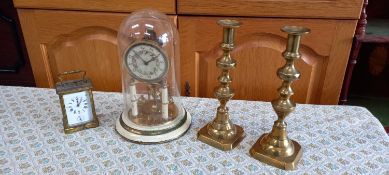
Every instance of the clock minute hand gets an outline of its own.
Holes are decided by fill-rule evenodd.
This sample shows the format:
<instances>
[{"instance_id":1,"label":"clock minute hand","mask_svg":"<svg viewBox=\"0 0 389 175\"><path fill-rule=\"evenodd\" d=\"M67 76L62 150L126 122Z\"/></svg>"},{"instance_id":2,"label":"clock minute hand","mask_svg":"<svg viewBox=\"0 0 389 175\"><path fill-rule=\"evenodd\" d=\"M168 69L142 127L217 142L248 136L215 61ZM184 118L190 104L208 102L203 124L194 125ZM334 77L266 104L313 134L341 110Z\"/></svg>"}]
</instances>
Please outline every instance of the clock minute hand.
<instances>
[{"instance_id":1,"label":"clock minute hand","mask_svg":"<svg viewBox=\"0 0 389 175\"><path fill-rule=\"evenodd\" d=\"M148 63L155 60L159 55L153 57L148 61L145 63L149 64Z\"/></svg>"}]
</instances>

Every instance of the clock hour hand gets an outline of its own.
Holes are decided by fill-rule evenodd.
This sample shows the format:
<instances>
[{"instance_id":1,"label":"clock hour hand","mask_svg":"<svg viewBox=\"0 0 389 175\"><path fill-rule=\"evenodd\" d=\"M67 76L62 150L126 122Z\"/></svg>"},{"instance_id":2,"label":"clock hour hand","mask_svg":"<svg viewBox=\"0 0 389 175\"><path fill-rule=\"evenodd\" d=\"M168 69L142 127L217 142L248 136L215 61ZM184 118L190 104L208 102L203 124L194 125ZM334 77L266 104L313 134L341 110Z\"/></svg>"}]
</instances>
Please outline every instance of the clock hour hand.
<instances>
[{"instance_id":1,"label":"clock hour hand","mask_svg":"<svg viewBox=\"0 0 389 175\"><path fill-rule=\"evenodd\" d=\"M79 107L81 103L82 100L82 96L79 101L77 99L77 107Z\"/></svg>"},{"instance_id":2,"label":"clock hour hand","mask_svg":"<svg viewBox=\"0 0 389 175\"><path fill-rule=\"evenodd\" d=\"M141 56L136 52L134 51L135 56L136 54L136 58L137 56L139 60L140 59L145 65L149 64L147 62L143 60Z\"/></svg>"}]
</instances>

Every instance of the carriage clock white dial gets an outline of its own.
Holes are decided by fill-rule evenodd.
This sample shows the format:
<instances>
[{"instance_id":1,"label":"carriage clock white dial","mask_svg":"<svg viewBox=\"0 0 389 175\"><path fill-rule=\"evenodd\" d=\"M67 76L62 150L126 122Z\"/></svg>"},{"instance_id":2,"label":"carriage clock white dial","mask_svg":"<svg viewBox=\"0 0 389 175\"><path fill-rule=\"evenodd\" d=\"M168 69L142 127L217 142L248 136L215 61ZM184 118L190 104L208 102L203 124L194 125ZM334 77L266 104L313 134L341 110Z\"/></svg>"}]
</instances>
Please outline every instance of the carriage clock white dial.
<instances>
[{"instance_id":1,"label":"carriage clock white dial","mask_svg":"<svg viewBox=\"0 0 389 175\"><path fill-rule=\"evenodd\" d=\"M160 80L164 77L167 72L169 67L168 60L165 54L158 45L151 42L143 41L145 42L139 42L132 45L128 48L124 56L126 66L130 74L135 78L140 81L151 82L156 82Z\"/></svg>"},{"instance_id":2,"label":"carriage clock white dial","mask_svg":"<svg viewBox=\"0 0 389 175\"><path fill-rule=\"evenodd\" d=\"M76 93L64 95L63 97L69 126L73 126L88 122L92 120L93 118L90 101L89 95L86 91L82 91Z\"/></svg>"}]
</instances>

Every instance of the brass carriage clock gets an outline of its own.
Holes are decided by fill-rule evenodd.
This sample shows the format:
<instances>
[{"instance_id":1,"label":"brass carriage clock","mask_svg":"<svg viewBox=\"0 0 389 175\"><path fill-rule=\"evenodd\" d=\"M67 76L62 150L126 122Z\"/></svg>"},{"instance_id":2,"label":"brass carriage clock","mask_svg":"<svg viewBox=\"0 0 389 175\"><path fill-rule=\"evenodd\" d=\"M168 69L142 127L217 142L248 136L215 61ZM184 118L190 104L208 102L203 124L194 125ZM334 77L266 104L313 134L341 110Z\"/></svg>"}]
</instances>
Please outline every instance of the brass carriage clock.
<instances>
[{"instance_id":1,"label":"brass carriage clock","mask_svg":"<svg viewBox=\"0 0 389 175\"><path fill-rule=\"evenodd\" d=\"M155 143L168 141L177 138L186 132L190 125L191 121L191 116L183 107L180 100L179 85L179 61L179 48L178 33L175 27L166 16L156 11L150 10L141 10L133 13L123 21L118 34L119 53L122 57L122 76L124 104L123 112L116 122L116 129L120 135L132 141L143 143Z\"/></svg>"},{"instance_id":2,"label":"brass carriage clock","mask_svg":"<svg viewBox=\"0 0 389 175\"><path fill-rule=\"evenodd\" d=\"M96 115L93 97L92 90L92 85L91 80L85 78L86 71L75 70L73 71L65 72L58 75L58 79L60 80L56 85L56 93L59 95L60 103L63 115L63 120L64 132L67 134L75 132L84 129L89 128L93 128L99 126L99 122ZM64 81L63 78L68 75L74 74L78 74L82 72L82 78L80 79L70 80Z\"/></svg>"}]
</instances>

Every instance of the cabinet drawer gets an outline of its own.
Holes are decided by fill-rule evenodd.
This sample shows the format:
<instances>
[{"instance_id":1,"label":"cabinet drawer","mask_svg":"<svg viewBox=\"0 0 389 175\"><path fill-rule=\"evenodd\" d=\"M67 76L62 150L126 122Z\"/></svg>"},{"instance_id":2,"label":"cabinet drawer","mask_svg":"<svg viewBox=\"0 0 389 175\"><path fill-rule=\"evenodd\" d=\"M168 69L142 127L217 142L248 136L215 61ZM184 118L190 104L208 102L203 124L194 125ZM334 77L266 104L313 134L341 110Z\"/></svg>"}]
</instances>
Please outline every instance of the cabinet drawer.
<instances>
[{"instance_id":1,"label":"cabinet drawer","mask_svg":"<svg viewBox=\"0 0 389 175\"><path fill-rule=\"evenodd\" d=\"M248 16L271 17L286 17L309 18L326 18L349 19L357 19L359 18L363 0L177 0L177 8L178 14L195 14L202 15L235 16Z\"/></svg>"},{"instance_id":2,"label":"cabinet drawer","mask_svg":"<svg viewBox=\"0 0 389 175\"><path fill-rule=\"evenodd\" d=\"M100 11L123 12L130 12L134 11L138 9L149 8L155 9L168 14L175 14L176 11L175 6L175 0L144 0L140 1L136 0L108 0L110 1L104 0L14 0L14 4L16 8L26 8L49 9L76 10L95 11Z\"/></svg>"},{"instance_id":3,"label":"cabinet drawer","mask_svg":"<svg viewBox=\"0 0 389 175\"><path fill-rule=\"evenodd\" d=\"M355 28L357 20L336 20L314 19L283 19L261 18L236 18L244 24L236 30L236 46L232 53L233 58L237 59L237 67L231 73L233 79L232 86L236 91L233 99L244 99L269 101L274 99L278 96L277 89L281 84L281 80L277 76L275 71L285 63L282 53L285 49L286 43L286 34L279 30L285 25L301 25L310 28L312 32L302 38L301 52L302 58L296 61L296 67L301 73L301 79L292 84L295 92L293 98L296 102L303 103L326 104L337 104L341 88ZM192 96L213 97L213 89L218 85L217 78L221 71L215 66L216 60L223 55L219 45L222 39L222 28L215 23L222 17L207 17L179 16L178 20L181 43L181 87L184 92L185 81L189 83Z\"/></svg>"}]
</instances>

